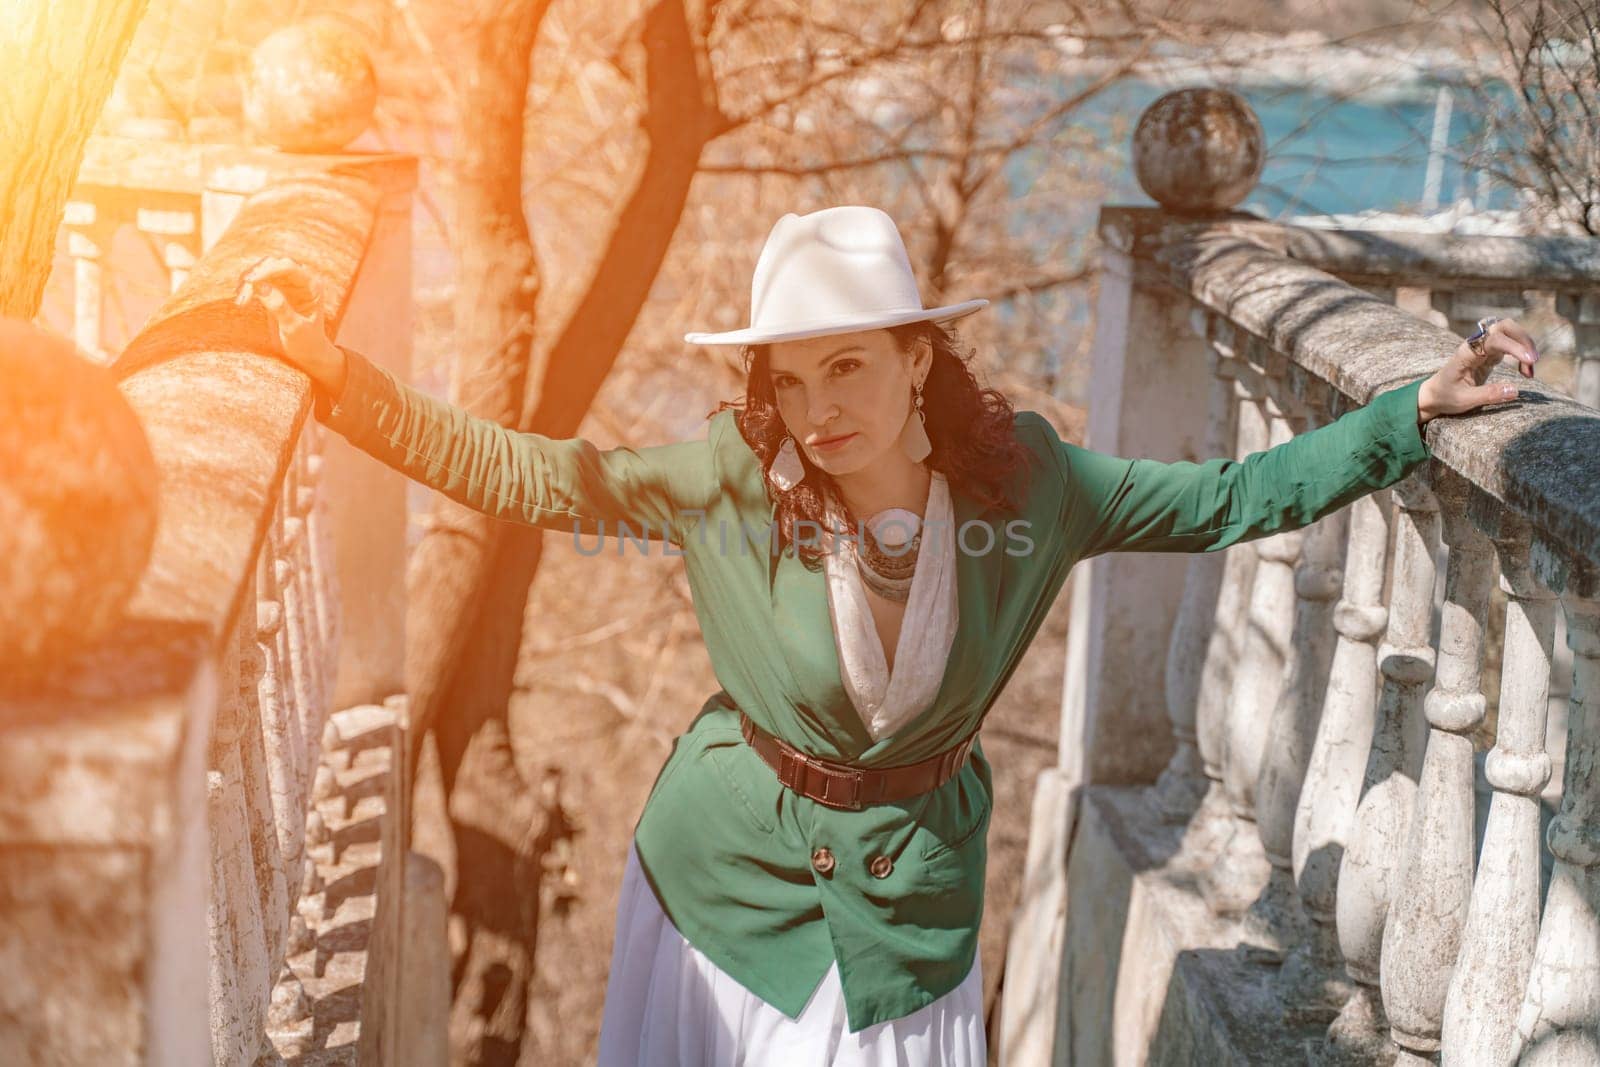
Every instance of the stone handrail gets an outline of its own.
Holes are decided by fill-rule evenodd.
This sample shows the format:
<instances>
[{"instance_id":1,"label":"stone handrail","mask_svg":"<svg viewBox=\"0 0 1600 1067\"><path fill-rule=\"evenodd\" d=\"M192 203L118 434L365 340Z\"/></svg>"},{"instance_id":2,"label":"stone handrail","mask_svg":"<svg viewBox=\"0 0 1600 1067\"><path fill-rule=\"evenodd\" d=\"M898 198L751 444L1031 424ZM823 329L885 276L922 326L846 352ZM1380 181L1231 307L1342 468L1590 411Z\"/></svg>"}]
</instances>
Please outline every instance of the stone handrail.
<instances>
[{"instance_id":1,"label":"stone handrail","mask_svg":"<svg viewBox=\"0 0 1600 1067\"><path fill-rule=\"evenodd\" d=\"M37 1062L246 1064L313 1054L332 1062L399 1063L440 1053L441 1025L424 1041L400 1039L400 1026L436 1024L442 1004L405 1010L398 956L403 941L426 954L443 943L436 875L405 852L405 705L399 691L405 518L403 488L312 422L309 379L271 357L265 312L233 303L241 276L263 256L289 255L311 270L330 325L401 372L409 343L409 201L415 162L399 157L297 157L235 149L210 153L203 181L81 182L75 203L132 203L149 194L205 223L206 248L176 279L173 293L110 366L145 435L160 478L155 543L114 637L54 671L48 683L0 702L0 951L38 977L0 1011L0 1047L28 1048ZM72 898L74 883L103 883L117 890L116 907L84 893L77 908L38 913L19 903L35 892ZM407 879L425 885L425 898L401 911Z\"/></svg>"},{"instance_id":2,"label":"stone handrail","mask_svg":"<svg viewBox=\"0 0 1600 1067\"><path fill-rule=\"evenodd\" d=\"M1557 236L1468 236L1398 231L1329 230L1299 226L1284 227L1284 253L1354 283L1453 288L1462 284L1492 288L1524 288L1566 291L1592 288L1600 279L1600 243L1588 238Z\"/></svg>"},{"instance_id":3,"label":"stone handrail","mask_svg":"<svg viewBox=\"0 0 1600 1067\"><path fill-rule=\"evenodd\" d=\"M220 685L209 758L211 1038L215 1062L245 1062L260 1052L271 996L286 956L305 951L311 938L299 902L318 888L305 825L338 661L337 610L325 509L318 506L317 484L325 460L307 419L310 401L306 377L258 354L271 349L259 308L247 313L232 302L240 277L264 255L290 255L307 265L320 288L330 322L337 322L352 293L359 264L376 225L379 190L361 178L319 175L288 179L268 187L244 204L226 232L112 366L145 430L161 472L160 522L152 557L129 609L136 616L196 623L224 641L216 653Z\"/></svg>"},{"instance_id":4,"label":"stone handrail","mask_svg":"<svg viewBox=\"0 0 1600 1067\"><path fill-rule=\"evenodd\" d=\"M1600 408L1600 249L1593 239L1555 236L1506 237L1325 230L1285 227L1282 248L1289 256L1311 264L1463 334L1470 333L1479 318L1490 315L1521 316L1541 297L1550 298L1554 311L1571 325L1572 355L1578 361L1570 393L1588 407Z\"/></svg>"},{"instance_id":5,"label":"stone handrail","mask_svg":"<svg viewBox=\"0 0 1600 1067\"><path fill-rule=\"evenodd\" d=\"M1460 343L1460 336L1411 316L1311 266L1293 261L1244 237L1178 226L1154 234L1155 247L1129 248L1136 257L1146 253L1166 270L1169 280L1211 313L1226 318L1236 329L1264 343L1273 357L1283 360L1290 388L1306 401L1343 407L1364 404L1381 391L1427 375ZM1516 406L1487 418L1438 420L1427 433L1434 459L1533 524L1558 556L1600 565L1600 442L1600 415L1536 381L1520 381L1504 369L1495 372L1519 383L1523 397ZM1331 386L1341 397L1313 396L1320 389ZM1106 229L1118 226L1115 214Z\"/></svg>"},{"instance_id":6,"label":"stone handrail","mask_svg":"<svg viewBox=\"0 0 1600 1067\"><path fill-rule=\"evenodd\" d=\"M1497 411L1432 421L1425 432L1433 461L1390 490L1318 525L1229 549L1223 563L1200 556L1186 561L1185 595L1168 643L1168 678L1199 678L1198 692L1168 691L1167 708L1180 749L1161 781L1167 810L1218 851L1201 884L1213 912L1234 922L1248 951L1281 962L1281 1000L1302 1018L1331 1017L1325 1047L1335 1055L1383 1058L1386 1048L1454 1063L1569 1062L1595 1051L1590 1000L1600 978L1600 948L1588 932L1597 911L1593 752L1600 728L1589 710L1598 683L1594 623L1600 608L1600 413L1536 382L1520 381L1520 401ZM1102 226L1109 244L1141 266L1146 285L1170 287L1211 352L1210 373L1233 388L1213 390L1210 422L1237 426L1240 457L1432 372L1460 338L1253 238L1250 225L1190 222L1109 210ZM1544 747L1558 610L1564 610L1575 661L1562 811L1549 837L1557 881L1541 916L1539 797L1558 770ZM1474 867L1472 735L1487 713L1480 683L1487 584L1497 567L1508 598L1495 748L1488 756L1489 821ZM1343 592L1328 627L1312 624L1337 582L1336 555L1307 545L1344 540ZM1445 614L1436 645L1430 624L1441 576ZM1321 686L1303 676L1308 664L1326 664ZM1449 565L1437 568L1442 518ZM1186 738L1198 739L1200 761L1181 752Z\"/></svg>"}]
</instances>

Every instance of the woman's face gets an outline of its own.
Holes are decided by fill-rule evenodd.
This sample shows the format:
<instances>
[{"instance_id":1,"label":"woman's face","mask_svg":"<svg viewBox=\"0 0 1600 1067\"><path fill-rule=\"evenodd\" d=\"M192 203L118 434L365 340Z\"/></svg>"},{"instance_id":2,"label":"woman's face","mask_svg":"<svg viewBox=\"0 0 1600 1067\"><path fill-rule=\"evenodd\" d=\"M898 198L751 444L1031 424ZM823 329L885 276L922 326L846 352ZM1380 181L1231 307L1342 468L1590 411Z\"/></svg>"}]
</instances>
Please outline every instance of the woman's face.
<instances>
[{"instance_id":1,"label":"woman's face","mask_svg":"<svg viewBox=\"0 0 1600 1067\"><path fill-rule=\"evenodd\" d=\"M833 477L861 471L897 445L903 426L912 409L913 383L924 381L932 354L926 342L919 342L907 353L886 328L797 341L775 342L769 346L769 370L779 409L791 435L814 464Z\"/></svg>"}]
</instances>

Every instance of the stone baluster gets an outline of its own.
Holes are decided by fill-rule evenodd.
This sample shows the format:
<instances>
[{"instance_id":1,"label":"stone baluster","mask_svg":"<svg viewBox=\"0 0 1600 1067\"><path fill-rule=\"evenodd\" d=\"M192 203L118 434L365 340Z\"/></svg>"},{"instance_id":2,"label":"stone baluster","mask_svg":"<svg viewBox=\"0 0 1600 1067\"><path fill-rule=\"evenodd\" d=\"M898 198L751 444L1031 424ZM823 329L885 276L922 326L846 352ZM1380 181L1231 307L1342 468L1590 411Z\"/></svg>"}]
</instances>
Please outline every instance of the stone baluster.
<instances>
[{"instance_id":1,"label":"stone baluster","mask_svg":"<svg viewBox=\"0 0 1600 1067\"><path fill-rule=\"evenodd\" d=\"M1424 1058L1439 1048L1446 994L1459 951L1472 888L1474 853L1474 751L1472 737L1484 720L1487 705L1482 690L1485 617L1496 568L1491 546L1467 518L1467 484L1443 470L1434 486L1442 511L1444 540L1449 545L1435 682L1423 704L1430 730L1403 868L1382 941L1381 995L1395 1044L1411 1055Z\"/></svg>"},{"instance_id":2,"label":"stone baluster","mask_svg":"<svg viewBox=\"0 0 1600 1067\"><path fill-rule=\"evenodd\" d=\"M1203 887L1208 904L1218 914L1238 914L1248 908L1265 886L1270 870L1256 822L1256 790L1272 718L1284 687L1295 608L1294 569L1300 554L1303 532L1295 529L1253 542L1258 559L1250 589L1243 641L1239 654L1225 736L1224 783L1232 819L1232 832L1219 859L1208 868ZM1291 440L1295 429L1270 389L1261 389L1261 401L1269 423L1269 446L1274 447Z\"/></svg>"},{"instance_id":3,"label":"stone baluster","mask_svg":"<svg viewBox=\"0 0 1600 1067\"><path fill-rule=\"evenodd\" d=\"M142 207L137 209L135 219L136 227L156 240L159 247L163 264L168 273L169 291L174 293L186 281L198 255L199 228L197 212L193 210Z\"/></svg>"},{"instance_id":4,"label":"stone baluster","mask_svg":"<svg viewBox=\"0 0 1600 1067\"><path fill-rule=\"evenodd\" d=\"M1444 313L1434 308L1431 290L1424 286L1395 286L1392 303L1398 308L1426 321L1432 322L1442 327L1448 326L1448 318Z\"/></svg>"},{"instance_id":5,"label":"stone baluster","mask_svg":"<svg viewBox=\"0 0 1600 1067\"><path fill-rule=\"evenodd\" d=\"M1417 474L1396 484L1392 493L1396 508L1391 602L1384 639L1377 653L1382 685L1361 800L1340 867L1337 895L1337 922L1340 948L1355 989L1327 1033L1328 1052L1383 1055L1389 1046L1378 989L1384 929L1398 883L1423 761L1427 725L1422 708L1424 689L1433 676L1435 654L1431 644L1431 618L1437 579L1438 503Z\"/></svg>"},{"instance_id":6,"label":"stone baluster","mask_svg":"<svg viewBox=\"0 0 1600 1067\"><path fill-rule=\"evenodd\" d=\"M104 287L102 256L111 236L109 226L100 223L98 205L89 201L71 201L65 206L64 223L67 228L67 251L73 265L74 305L73 341L86 356L105 362L108 358L103 346Z\"/></svg>"},{"instance_id":7,"label":"stone baluster","mask_svg":"<svg viewBox=\"0 0 1600 1067\"><path fill-rule=\"evenodd\" d=\"M1252 543L1225 549L1221 581L1203 658L1196 710L1196 741L1208 785L1199 810L1191 824L1191 846L1200 850L1210 849L1229 828L1227 796L1223 784L1225 739L1238 654L1243 644L1246 608L1258 558ZM1268 430L1257 392L1238 376L1242 371L1256 377L1233 352L1231 325L1221 322L1212 342L1234 367L1234 456L1243 457L1267 447Z\"/></svg>"},{"instance_id":8,"label":"stone baluster","mask_svg":"<svg viewBox=\"0 0 1600 1067\"><path fill-rule=\"evenodd\" d=\"M258 639L255 582L252 573L240 602L247 606L236 624L240 721L233 757L237 760L241 791L253 855L267 956L274 961L281 958L290 907L290 875L283 862L283 846L264 735L261 696L266 659Z\"/></svg>"},{"instance_id":9,"label":"stone baluster","mask_svg":"<svg viewBox=\"0 0 1600 1067\"><path fill-rule=\"evenodd\" d=\"M305 720L307 736L320 734L327 710L327 696L331 680L327 675L323 634L323 609L319 606L320 586L315 572L316 562L310 518L315 499L315 490L306 480L306 450L303 435L292 454L283 489L283 500L287 513L286 528L293 579L301 607L301 618L306 655L307 675L305 687L309 717Z\"/></svg>"},{"instance_id":10,"label":"stone baluster","mask_svg":"<svg viewBox=\"0 0 1600 1067\"><path fill-rule=\"evenodd\" d=\"M308 774L316 764L320 737L320 726L314 700L313 666L312 659L314 651L309 642L308 613L298 564L304 536L304 522L289 505L294 493L293 467L291 466L277 505L280 531L279 555L275 563L279 589L284 605L284 630L287 640L287 681L296 718L296 731L302 746L295 762L300 771L295 789L301 796L310 785Z\"/></svg>"},{"instance_id":11,"label":"stone baluster","mask_svg":"<svg viewBox=\"0 0 1600 1067\"><path fill-rule=\"evenodd\" d=\"M276 967L269 954L262 912L238 747L246 728L237 657L224 654L220 665L217 717L213 720L207 785L207 818L210 832L211 874L207 920L210 944L210 1021L213 1063L254 1063L259 1053L265 1009ZM233 641L224 641L223 649L234 648Z\"/></svg>"},{"instance_id":12,"label":"stone baluster","mask_svg":"<svg viewBox=\"0 0 1600 1067\"><path fill-rule=\"evenodd\" d=\"M1383 493L1364 496L1351 504L1343 593L1332 615L1337 636L1321 718L1296 810L1292 869L1310 927L1308 938L1287 956L1280 978L1286 1020L1292 1023L1327 1023L1334 1019L1351 990L1344 979L1335 926L1337 885L1341 861L1354 823L1375 723L1377 683L1377 643L1386 626L1389 611L1382 602L1388 547L1388 520Z\"/></svg>"},{"instance_id":13,"label":"stone baluster","mask_svg":"<svg viewBox=\"0 0 1600 1067\"><path fill-rule=\"evenodd\" d=\"M258 689L263 746L285 869L290 872L292 885L302 851L305 815L304 782L308 772L304 759L305 748L289 670L288 640L280 555L282 530L276 521L270 527L257 564L257 639L265 662Z\"/></svg>"},{"instance_id":14,"label":"stone baluster","mask_svg":"<svg viewBox=\"0 0 1600 1067\"><path fill-rule=\"evenodd\" d=\"M1577 377L1574 395L1580 402L1594 408L1600 408L1600 294L1591 290L1557 295L1558 312L1572 324L1575 340L1575 354L1578 360Z\"/></svg>"},{"instance_id":15,"label":"stone baluster","mask_svg":"<svg viewBox=\"0 0 1600 1067\"><path fill-rule=\"evenodd\" d=\"M1514 317L1523 313L1525 300L1522 292L1515 290L1466 290L1434 289L1431 294L1433 307L1444 315L1448 328L1464 338L1476 330L1476 324L1479 319L1492 316Z\"/></svg>"},{"instance_id":16,"label":"stone baluster","mask_svg":"<svg viewBox=\"0 0 1600 1067\"><path fill-rule=\"evenodd\" d=\"M1343 556L1348 530L1348 510L1340 510L1305 530L1300 560L1294 572L1295 607L1283 688L1275 708L1256 792L1256 820L1265 854L1272 868L1267 887L1246 915L1245 934L1248 943L1267 949L1272 958L1281 959L1289 947L1301 940L1303 914L1294 895L1293 844L1296 810L1323 709L1335 646L1333 616L1343 579Z\"/></svg>"},{"instance_id":17,"label":"stone baluster","mask_svg":"<svg viewBox=\"0 0 1600 1067\"><path fill-rule=\"evenodd\" d=\"M301 432L306 452L303 474L301 507L306 517L314 605L320 651L320 670L325 686L319 698L325 708L332 708L339 661L340 637L340 617L337 569L326 500L321 486L325 459L322 449L323 434L315 424L310 422Z\"/></svg>"},{"instance_id":18,"label":"stone baluster","mask_svg":"<svg viewBox=\"0 0 1600 1067\"><path fill-rule=\"evenodd\" d=\"M1167 709L1177 747L1157 783L1158 804L1168 821L1181 822L1190 818L1205 796L1209 781L1201 753L1197 720L1207 653L1217 629L1215 624L1227 553L1195 553L1187 561L1183 594L1169 641L1165 672ZM1208 347L1213 374L1209 403L1210 416L1205 440L1206 458L1224 456L1234 438L1235 388L1234 361L1225 349L1214 344ZM1196 331L1206 335L1208 318L1197 312L1195 320ZM1220 772L1220 762L1213 753L1213 767Z\"/></svg>"},{"instance_id":19,"label":"stone baluster","mask_svg":"<svg viewBox=\"0 0 1600 1067\"><path fill-rule=\"evenodd\" d=\"M1539 921L1541 877L1539 797L1552 772L1545 741L1555 610L1555 596L1538 581L1530 566L1527 524L1502 511L1473 516L1495 541L1507 604L1496 743L1487 760L1486 774L1493 791L1460 955L1447 995L1441 1050L1445 1066L1508 1063L1515 1037L1518 1009L1533 965Z\"/></svg>"},{"instance_id":20,"label":"stone baluster","mask_svg":"<svg viewBox=\"0 0 1600 1067\"><path fill-rule=\"evenodd\" d=\"M1547 841L1555 860L1530 978L1519 1016L1514 1052L1518 1063L1532 1067L1575 1067L1600 1063L1600 842L1595 829L1600 813L1600 607L1600 574L1588 568L1562 576L1567 642L1573 653L1573 672L1561 811L1549 827Z\"/></svg>"}]
</instances>

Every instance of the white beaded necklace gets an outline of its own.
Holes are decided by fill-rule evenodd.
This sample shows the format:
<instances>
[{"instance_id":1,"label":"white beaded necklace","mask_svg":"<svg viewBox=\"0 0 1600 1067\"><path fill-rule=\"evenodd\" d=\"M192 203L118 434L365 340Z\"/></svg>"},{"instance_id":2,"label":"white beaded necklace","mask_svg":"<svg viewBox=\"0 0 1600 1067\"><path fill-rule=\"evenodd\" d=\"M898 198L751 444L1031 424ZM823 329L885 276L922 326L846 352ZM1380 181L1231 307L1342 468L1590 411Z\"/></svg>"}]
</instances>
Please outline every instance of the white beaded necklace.
<instances>
[{"instance_id":1,"label":"white beaded necklace","mask_svg":"<svg viewBox=\"0 0 1600 1067\"><path fill-rule=\"evenodd\" d=\"M920 545L921 517L907 509L894 507L877 512L866 520L865 525L871 539L884 550L881 554L871 545L855 553L857 566L867 587L887 600L903 603L908 600Z\"/></svg>"}]
</instances>

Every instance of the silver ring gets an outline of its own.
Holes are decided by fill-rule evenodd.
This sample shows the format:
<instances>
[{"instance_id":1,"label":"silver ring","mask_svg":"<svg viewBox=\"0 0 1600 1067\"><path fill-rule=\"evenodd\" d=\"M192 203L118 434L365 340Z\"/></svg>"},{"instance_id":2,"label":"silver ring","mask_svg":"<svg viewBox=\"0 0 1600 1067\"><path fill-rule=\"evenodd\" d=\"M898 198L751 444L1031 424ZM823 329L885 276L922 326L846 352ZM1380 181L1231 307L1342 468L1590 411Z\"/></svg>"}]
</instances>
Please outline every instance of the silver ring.
<instances>
[{"instance_id":1,"label":"silver ring","mask_svg":"<svg viewBox=\"0 0 1600 1067\"><path fill-rule=\"evenodd\" d=\"M1477 320L1477 330L1467 339L1467 343L1474 353L1481 357L1485 355L1486 340L1490 329L1494 324L1502 321L1502 317L1494 316L1488 316Z\"/></svg>"}]
</instances>

